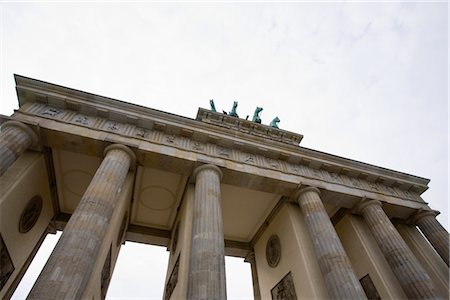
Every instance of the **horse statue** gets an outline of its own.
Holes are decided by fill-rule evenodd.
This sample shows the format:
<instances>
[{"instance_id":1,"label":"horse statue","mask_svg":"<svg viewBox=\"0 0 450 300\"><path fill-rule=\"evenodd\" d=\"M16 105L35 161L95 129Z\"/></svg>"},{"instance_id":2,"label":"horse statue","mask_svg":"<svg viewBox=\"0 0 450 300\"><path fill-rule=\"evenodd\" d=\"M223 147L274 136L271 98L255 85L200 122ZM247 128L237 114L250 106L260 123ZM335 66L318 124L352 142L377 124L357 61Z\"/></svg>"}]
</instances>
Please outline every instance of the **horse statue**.
<instances>
[{"instance_id":1,"label":"horse statue","mask_svg":"<svg viewBox=\"0 0 450 300\"><path fill-rule=\"evenodd\" d=\"M277 117L276 117L271 121L269 126L273 128L278 128L276 129L280 128L278 126L279 121L280 123L280 119Z\"/></svg>"},{"instance_id":2,"label":"horse statue","mask_svg":"<svg viewBox=\"0 0 450 300\"><path fill-rule=\"evenodd\" d=\"M236 101L234 101L232 109L229 113L229 115L235 117L239 117L236 111L238 104L238 102Z\"/></svg>"},{"instance_id":3,"label":"horse statue","mask_svg":"<svg viewBox=\"0 0 450 300\"><path fill-rule=\"evenodd\" d=\"M214 100L212 99L210 100L209 100L211 108L211 111L216 112L217 112L215 107Z\"/></svg>"},{"instance_id":4,"label":"horse statue","mask_svg":"<svg viewBox=\"0 0 450 300\"><path fill-rule=\"evenodd\" d=\"M257 107L255 110L252 120L254 122L261 124L261 118L259 117L259 113L264 109L260 107Z\"/></svg>"}]
</instances>

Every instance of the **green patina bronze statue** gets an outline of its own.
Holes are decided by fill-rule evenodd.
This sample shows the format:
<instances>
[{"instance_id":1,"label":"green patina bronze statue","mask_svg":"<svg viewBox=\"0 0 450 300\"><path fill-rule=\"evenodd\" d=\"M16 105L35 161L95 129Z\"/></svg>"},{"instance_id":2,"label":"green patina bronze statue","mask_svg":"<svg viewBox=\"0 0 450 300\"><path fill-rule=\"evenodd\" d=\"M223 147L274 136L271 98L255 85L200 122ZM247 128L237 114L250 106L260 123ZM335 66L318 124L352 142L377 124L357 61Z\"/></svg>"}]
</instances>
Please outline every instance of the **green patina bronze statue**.
<instances>
[{"instance_id":1,"label":"green patina bronze statue","mask_svg":"<svg viewBox=\"0 0 450 300\"><path fill-rule=\"evenodd\" d=\"M209 100L211 108L211 111L216 112L217 112L215 107L214 100L212 99L210 100Z\"/></svg>"},{"instance_id":2,"label":"green patina bronze statue","mask_svg":"<svg viewBox=\"0 0 450 300\"><path fill-rule=\"evenodd\" d=\"M239 117L236 111L238 104L238 102L236 101L234 101L232 109L229 113L229 115L235 117Z\"/></svg>"},{"instance_id":3,"label":"green patina bronze statue","mask_svg":"<svg viewBox=\"0 0 450 300\"><path fill-rule=\"evenodd\" d=\"M260 124L261 122L261 118L259 117L259 113L264 109L260 107L257 107L255 110L252 120L252 121Z\"/></svg>"},{"instance_id":4,"label":"green patina bronze statue","mask_svg":"<svg viewBox=\"0 0 450 300\"><path fill-rule=\"evenodd\" d=\"M269 126L274 128L278 128L276 129L280 128L278 126L278 124L280 121L281 120L277 117L276 117L271 121Z\"/></svg>"}]
</instances>

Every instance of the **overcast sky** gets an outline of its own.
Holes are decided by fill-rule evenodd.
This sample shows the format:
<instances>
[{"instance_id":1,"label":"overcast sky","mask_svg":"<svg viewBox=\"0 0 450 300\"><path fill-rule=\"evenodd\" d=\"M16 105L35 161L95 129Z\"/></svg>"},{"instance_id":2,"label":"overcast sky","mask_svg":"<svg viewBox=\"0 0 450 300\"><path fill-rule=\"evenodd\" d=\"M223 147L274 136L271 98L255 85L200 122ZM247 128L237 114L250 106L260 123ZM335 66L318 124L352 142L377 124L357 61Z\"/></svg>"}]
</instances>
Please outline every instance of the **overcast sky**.
<instances>
[{"instance_id":1,"label":"overcast sky","mask_svg":"<svg viewBox=\"0 0 450 300\"><path fill-rule=\"evenodd\" d=\"M266 125L277 115L281 120L280 128L303 134L302 146L431 179L428 190L423 195L424 200L442 213L438 218L448 229L448 6L447 2L423 3L392 2L388 3L167 3L22 3L3 1L1 5L1 91L0 114L9 115L18 107L13 78L14 73L188 117L195 118L198 107L209 108L209 99L215 99L216 109L230 111L233 101L239 101L238 112L241 116L252 115L256 106L263 106L262 119ZM122 249L108 295L109 298L161 298L168 256L165 249L127 243ZM229 299L252 298L249 265L227 259L227 279ZM23 298L28 292L17 291L17 298ZM132 258L141 260L133 266ZM238 282L231 287L233 279Z\"/></svg>"}]
</instances>

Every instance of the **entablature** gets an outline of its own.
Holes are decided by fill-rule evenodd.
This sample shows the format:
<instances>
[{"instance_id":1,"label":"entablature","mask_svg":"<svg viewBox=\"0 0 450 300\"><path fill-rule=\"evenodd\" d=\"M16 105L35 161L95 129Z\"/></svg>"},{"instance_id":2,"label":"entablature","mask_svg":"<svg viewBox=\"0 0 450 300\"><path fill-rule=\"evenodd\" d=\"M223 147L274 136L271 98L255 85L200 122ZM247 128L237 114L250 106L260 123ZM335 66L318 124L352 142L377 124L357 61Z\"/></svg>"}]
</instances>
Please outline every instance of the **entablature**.
<instances>
[{"instance_id":1,"label":"entablature","mask_svg":"<svg viewBox=\"0 0 450 300\"><path fill-rule=\"evenodd\" d=\"M211 157L223 161L227 161L293 176L299 176L304 179L313 180L396 198L423 203L419 195L427 189L428 179L423 178L363 163L294 145L296 141L300 142L302 136L293 134L290 143L264 138L262 134L252 134L236 130L235 126L248 127L244 120L238 118L232 127L222 126L204 120L219 118L219 115L200 108L196 120L183 117L79 91L19 76L16 76L18 97L21 108L16 114L26 116L21 121L35 123L29 117L55 121L59 123L69 124L123 137L138 141L131 142L131 146L144 142L152 143ZM264 134L275 135L277 129L269 129L268 126L258 124L258 130ZM289 139L289 132L280 130L279 137ZM220 122L230 123L232 119L223 118ZM197 158L187 155L191 160ZM153 147L143 147L149 150Z\"/></svg>"}]
</instances>

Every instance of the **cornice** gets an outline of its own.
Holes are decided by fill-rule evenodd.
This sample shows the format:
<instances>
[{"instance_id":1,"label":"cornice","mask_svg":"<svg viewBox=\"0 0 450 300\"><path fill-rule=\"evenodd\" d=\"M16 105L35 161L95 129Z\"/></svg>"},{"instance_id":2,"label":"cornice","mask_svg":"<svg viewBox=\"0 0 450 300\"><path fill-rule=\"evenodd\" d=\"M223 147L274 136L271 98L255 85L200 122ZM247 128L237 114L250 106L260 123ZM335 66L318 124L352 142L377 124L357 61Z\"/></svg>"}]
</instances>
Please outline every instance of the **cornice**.
<instances>
[{"instance_id":1,"label":"cornice","mask_svg":"<svg viewBox=\"0 0 450 300\"><path fill-rule=\"evenodd\" d=\"M220 148L217 153L229 153L233 149L238 150L245 157L243 163L250 163L262 160L272 168L283 165L294 174L303 168L314 176L332 178L337 176L347 178L358 186L368 186L375 190L380 186L385 189L401 190L405 193L421 194L427 189L429 180L424 178L364 163L295 145L296 142L301 140L302 136L288 131L272 131L265 125L258 125L258 130L263 134L251 134L235 129L237 122L245 127L249 125L238 118L231 126L219 126L213 122L205 122L207 110L200 108L196 120L89 93L76 90L17 75L15 75L19 104L24 112L81 126L90 127L125 135L131 135L135 138L149 139L149 134L153 132L160 132L157 139L161 139L170 144L176 146L184 138L195 142L190 150L204 148L206 144L214 144ZM264 137L264 135L277 134L288 137L285 142ZM213 118L217 117L211 112Z\"/></svg>"}]
</instances>

